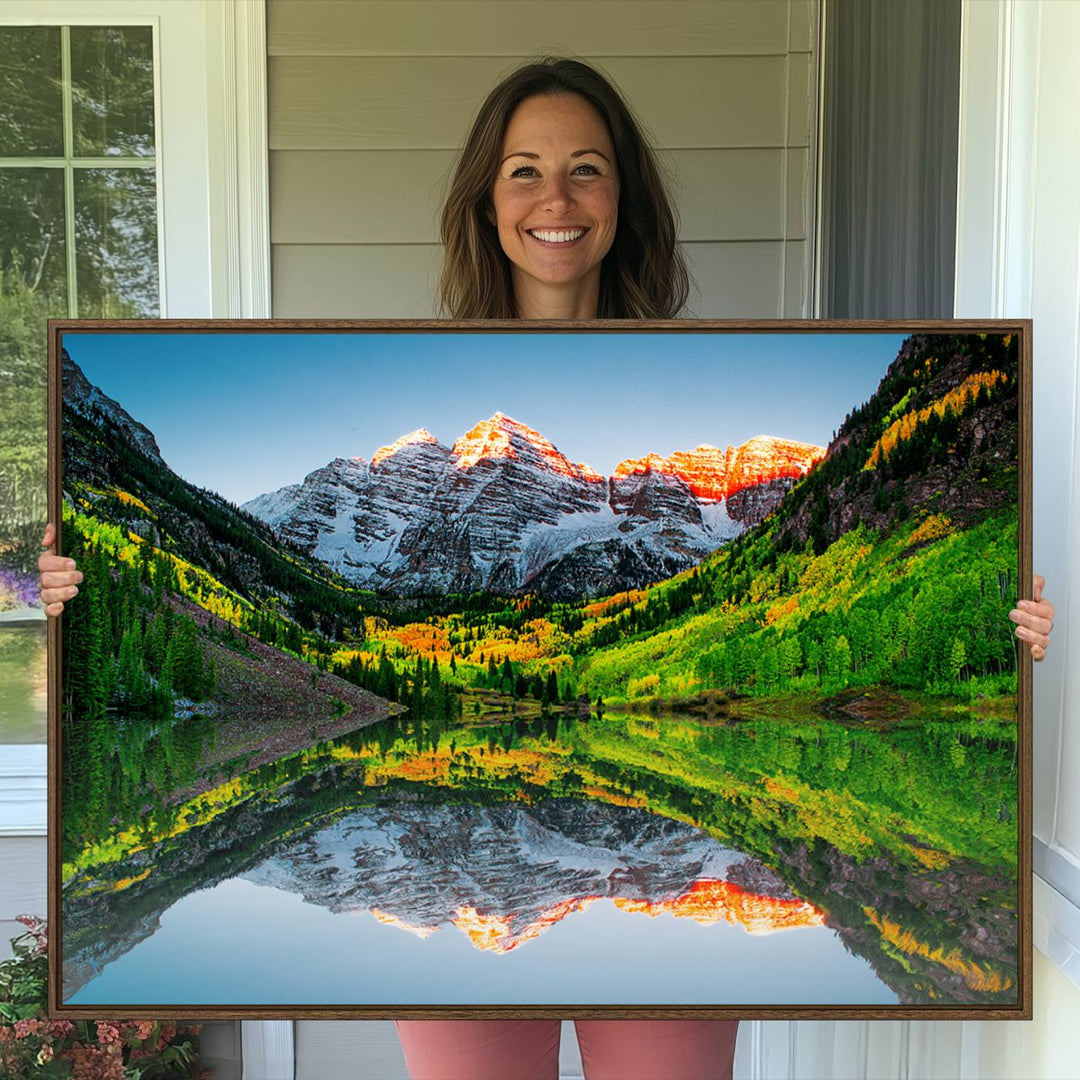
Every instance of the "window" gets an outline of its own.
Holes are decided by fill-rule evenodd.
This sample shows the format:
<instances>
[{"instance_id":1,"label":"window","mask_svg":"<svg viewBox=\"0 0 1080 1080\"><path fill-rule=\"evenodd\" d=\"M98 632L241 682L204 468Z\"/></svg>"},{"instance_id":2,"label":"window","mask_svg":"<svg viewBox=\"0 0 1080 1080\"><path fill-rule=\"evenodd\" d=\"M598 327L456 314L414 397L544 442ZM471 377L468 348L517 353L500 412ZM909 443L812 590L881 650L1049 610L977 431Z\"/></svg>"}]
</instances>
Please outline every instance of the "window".
<instances>
[{"instance_id":1,"label":"window","mask_svg":"<svg viewBox=\"0 0 1080 1080\"><path fill-rule=\"evenodd\" d=\"M27 606L36 594L36 557L46 514L46 320L50 317L154 317L159 313L158 168L155 113L154 30L150 25L104 26L0 26L0 276L0 620L0 744L45 742L44 627Z\"/></svg>"}]
</instances>

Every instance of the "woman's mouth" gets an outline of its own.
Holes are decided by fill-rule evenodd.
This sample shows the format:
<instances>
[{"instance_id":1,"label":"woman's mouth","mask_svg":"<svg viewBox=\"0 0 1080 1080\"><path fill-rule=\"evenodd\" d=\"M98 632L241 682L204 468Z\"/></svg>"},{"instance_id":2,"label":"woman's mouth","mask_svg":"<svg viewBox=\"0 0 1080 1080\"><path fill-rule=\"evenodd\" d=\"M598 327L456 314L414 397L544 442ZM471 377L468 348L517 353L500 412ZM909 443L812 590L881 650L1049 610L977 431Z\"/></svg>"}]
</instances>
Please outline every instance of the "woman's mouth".
<instances>
[{"instance_id":1,"label":"woman's mouth","mask_svg":"<svg viewBox=\"0 0 1080 1080\"><path fill-rule=\"evenodd\" d=\"M558 230L552 229L526 229L529 235L544 244L554 246L572 243L584 236L589 229L578 227Z\"/></svg>"}]
</instances>

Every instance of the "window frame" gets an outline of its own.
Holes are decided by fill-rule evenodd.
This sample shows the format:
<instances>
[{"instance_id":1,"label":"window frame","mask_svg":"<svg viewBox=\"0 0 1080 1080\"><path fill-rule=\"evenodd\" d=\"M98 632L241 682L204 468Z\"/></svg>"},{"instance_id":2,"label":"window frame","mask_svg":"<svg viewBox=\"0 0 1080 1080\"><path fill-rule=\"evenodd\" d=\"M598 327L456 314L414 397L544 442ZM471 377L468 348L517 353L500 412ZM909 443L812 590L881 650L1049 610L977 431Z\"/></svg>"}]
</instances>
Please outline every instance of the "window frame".
<instances>
[{"instance_id":1,"label":"window frame","mask_svg":"<svg viewBox=\"0 0 1080 1080\"><path fill-rule=\"evenodd\" d=\"M133 22L101 24L65 21L58 23L36 23L27 25L59 27L61 34L61 73L62 151L59 155L30 155L0 156L0 171L54 169L63 171L66 278L67 282L67 316L78 319L78 282L77 263L78 243L75 226L75 174L78 170L103 169L152 169L155 174L155 224L157 232L158 276L157 300L159 316L164 314L161 284L164 273L164 253L160 225L163 207L160 150L158 132L160 123L159 28L155 22ZM119 155L76 155L74 145L73 96L70 32L74 27L99 26L146 26L150 27L153 66L154 128L153 156ZM0 26L19 25L0 18Z\"/></svg>"}]
</instances>

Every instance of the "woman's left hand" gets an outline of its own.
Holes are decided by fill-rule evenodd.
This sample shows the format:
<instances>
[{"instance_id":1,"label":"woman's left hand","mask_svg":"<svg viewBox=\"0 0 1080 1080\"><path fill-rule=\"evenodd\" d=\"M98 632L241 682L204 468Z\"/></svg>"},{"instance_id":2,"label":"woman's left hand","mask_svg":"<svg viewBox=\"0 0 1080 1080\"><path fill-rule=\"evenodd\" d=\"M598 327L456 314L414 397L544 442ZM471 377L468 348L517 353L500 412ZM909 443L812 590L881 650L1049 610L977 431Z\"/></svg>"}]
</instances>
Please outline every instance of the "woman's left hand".
<instances>
[{"instance_id":1,"label":"woman's left hand","mask_svg":"<svg viewBox=\"0 0 1080 1080\"><path fill-rule=\"evenodd\" d=\"M1036 661L1041 661L1045 656L1049 640L1049 635L1053 627L1054 606L1050 601L1042 599L1042 591L1046 581L1041 575L1034 575L1033 600L1019 600L1016 608L1009 612L1009 618L1017 624L1015 631L1016 636L1030 644L1032 658Z\"/></svg>"}]
</instances>

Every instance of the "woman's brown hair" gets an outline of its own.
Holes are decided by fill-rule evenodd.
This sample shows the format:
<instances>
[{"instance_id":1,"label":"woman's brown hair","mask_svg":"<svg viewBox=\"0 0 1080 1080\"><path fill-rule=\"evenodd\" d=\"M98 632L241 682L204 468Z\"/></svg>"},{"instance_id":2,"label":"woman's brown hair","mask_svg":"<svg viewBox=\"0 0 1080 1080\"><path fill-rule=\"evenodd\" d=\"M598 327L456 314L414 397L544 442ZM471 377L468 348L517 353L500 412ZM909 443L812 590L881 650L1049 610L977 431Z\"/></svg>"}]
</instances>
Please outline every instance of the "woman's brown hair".
<instances>
[{"instance_id":1,"label":"woman's brown hair","mask_svg":"<svg viewBox=\"0 0 1080 1080\"><path fill-rule=\"evenodd\" d=\"M599 318L673 318L686 302L690 281L677 240L676 218L657 162L628 106L613 85L590 65L568 58L546 57L516 69L492 90L479 110L459 158L441 217L444 262L439 286L440 312L453 318L516 318L510 266L489 215L492 211L491 191L497 174L504 134L512 112L527 98L537 95L577 94L595 108L607 126L615 151L620 187L617 228L612 247L602 262L598 309Z\"/></svg>"}]
</instances>

